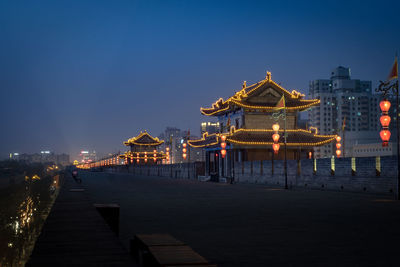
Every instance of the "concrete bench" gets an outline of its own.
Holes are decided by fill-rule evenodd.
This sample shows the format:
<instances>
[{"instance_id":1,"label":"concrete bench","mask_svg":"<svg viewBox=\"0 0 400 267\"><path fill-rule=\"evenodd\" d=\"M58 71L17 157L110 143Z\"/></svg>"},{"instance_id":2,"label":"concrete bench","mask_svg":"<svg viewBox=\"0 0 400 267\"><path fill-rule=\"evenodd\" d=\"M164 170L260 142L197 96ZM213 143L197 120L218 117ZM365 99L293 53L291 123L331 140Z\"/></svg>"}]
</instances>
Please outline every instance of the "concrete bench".
<instances>
[{"instance_id":1,"label":"concrete bench","mask_svg":"<svg viewBox=\"0 0 400 267\"><path fill-rule=\"evenodd\" d=\"M194 251L183 242L176 239L168 234L137 234L131 242L131 253L141 266L217 266L209 264L207 260Z\"/></svg>"}]
</instances>

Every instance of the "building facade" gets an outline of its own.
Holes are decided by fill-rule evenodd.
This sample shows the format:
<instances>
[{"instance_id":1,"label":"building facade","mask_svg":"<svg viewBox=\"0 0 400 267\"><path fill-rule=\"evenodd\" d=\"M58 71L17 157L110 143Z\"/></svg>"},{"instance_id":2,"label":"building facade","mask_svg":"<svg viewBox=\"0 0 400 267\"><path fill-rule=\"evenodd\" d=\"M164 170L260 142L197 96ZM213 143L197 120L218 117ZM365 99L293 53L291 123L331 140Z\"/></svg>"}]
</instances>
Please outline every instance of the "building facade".
<instances>
[{"instance_id":1,"label":"building facade","mask_svg":"<svg viewBox=\"0 0 400 267\"><path fill-rule=\"evenodd\" d=\"M164 139L165 141L160 147L164 152L168 147L169 152L170 161L165 163L170 164L201 161L204 159L203 155L203 150L195 148L187 148L187 153L188 155L186 159L183 158L183 143L187 143L187 140L197 139L199 137L191 134L189 131L185 131L175 127L167 127L165 131L159 135L159 139Z\"/></svg>"},{"instance_id":2,"label":"building facade","mask_svg":"<svg viewBox=\"0 0 400 267\"><path fill-rule=\"evenodd\" d=\"M310 98L320 99L320 105L313 107L309 112L309 125L318 128L321 134L338 134L342 137L343 147L343 157L352 156L353 146L357 144L368 143L377 143L379 136L380 125L379 121L380 111L379 107L380 95L372 94L372 85L371 81L363 81L356 79L351 79L351 72L349 68L339 66L332 71L330 79L321 79L310 81L309 88ZM336 148L332 144L328 144L315 149L315 157L319 158L330 157L335 153Z\"/></svg>"},{"instance_id":3,"label":"building facade","mask_svg":"<svg viewBox=\"0 0 400 267\"><path fill-rule=\"evenodd\" d=\"M205 148L206 174L216 173L220 176L228 177L232 175L231 171L233 164L238 161L284 160L284 149L285 145L283 136L286 131L286 151L287 159L298 160L312 154L315 147L333 142L337 135L324 135L318 134L317 129L300 129L297 124L299 112L303 111L319 104L320 100L316 99L303 99L304 95L294 90L290 92L271 80L271 73L267 72L266 79L249 86L244 83L241 90L225 101L221 98L214 103L211 108L201 108L202 115L217 117L220 127L220 132L212 134L204 133L202 138L197 140L190 140L189 143L192 147ZM273 142L272 137L274 133L272 125L276 123L280 125L279 133L280 137L278 142L281 148L276 154L272 149ZM220 145L222 136L226 137L226 155L224 159ZM277 107L283 101L283 106Z\"/></svg>"},{"instance_id":4,"label":"building facade","mask_svg":"<svg viewBox=\"0 0 400 267\"><path fill-rule=\"evenodd\" d=\"M165 161L165 153L157 148L164 143L164 140L161 140L157 137L153 137L145 131L136 136L131 138L124 142L124 145L129 146L131 149L118 157L124 159L124 164L147 165L161 164L164 159Z\"/></svg>"}]
</instances>

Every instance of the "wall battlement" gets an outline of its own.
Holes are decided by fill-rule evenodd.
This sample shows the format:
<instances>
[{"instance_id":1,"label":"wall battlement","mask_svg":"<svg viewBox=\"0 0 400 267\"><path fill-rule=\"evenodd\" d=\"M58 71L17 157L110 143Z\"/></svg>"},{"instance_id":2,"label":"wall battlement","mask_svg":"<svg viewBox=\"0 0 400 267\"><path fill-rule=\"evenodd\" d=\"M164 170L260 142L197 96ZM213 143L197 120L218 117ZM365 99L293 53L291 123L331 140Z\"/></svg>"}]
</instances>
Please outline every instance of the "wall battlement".
<instances>
[{"instance_id":1,"label":"wall battlement","mask_svg":"<svg viewBox=\"0 0 400 267\"><path fill-rule=\"evenodd\" d=\"M301 160L288 160L287 164L288 170L288 183L289 187L299 187L313 189L331 190L385 194L394 194L397 177L397 156L386 156L384 157L346 158L303 159ZM280 160L273 161L257 161L235 162L233 167L233 171L230 175L236 183L253 183L264 184L274 186L283 186L285 181L284 168L284 161ZM155 176L189 179L198 179L199 175L204 175L204 162L196 162L194 163L145 166L120 166L108 167L105 171L114 172L121 172L132 173L140 175Z\"/></svg>"}]
</instances>

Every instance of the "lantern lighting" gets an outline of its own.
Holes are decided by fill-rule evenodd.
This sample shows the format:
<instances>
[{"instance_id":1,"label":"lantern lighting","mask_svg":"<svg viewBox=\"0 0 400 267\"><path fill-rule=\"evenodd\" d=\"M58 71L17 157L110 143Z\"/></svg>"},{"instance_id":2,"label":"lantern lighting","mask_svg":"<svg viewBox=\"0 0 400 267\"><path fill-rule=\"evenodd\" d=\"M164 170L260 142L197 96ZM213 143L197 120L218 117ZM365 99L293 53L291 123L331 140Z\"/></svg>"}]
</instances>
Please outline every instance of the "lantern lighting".
<instances>
[{"instance_id":1,"label":"lantern lighting","mask_svg":"<svg viewBox=\"0 0 400 267\"><path fill-rule=\"evenodd\" d=\"M280 137L280 135L276 133L272 135L272 138L274 142L278 142L278 141Z\"/></svg>"},{"instance_id":2,"label":"lantern lighting","mask_svg":"<svg viewBox=\"0 0 400 267\"><path fill-rule=\"evenodd\" d=\"M186 153L182 153L184 154L182 155L185 160L187 156L187 154Z\"/></svg>"},{"instance_id":3,"label":"lantern lighting","mask_svg":"<svg viewBox=\"0 0 400 267\"><path fill-rule=\"evenodd\" d=\"M272 125L272 129L276 132L278 132L280 127L278 123L276 123Z\"/></svg>"},{"instance_id":4,"label":"lantern lighting","mask_svg":"<svg viewBox=\"0 0 400 267\"><path fill-rule=\"evenodd\" d=\"M336 146L337 149L340 149L341 148L341 144L339 143L337 143Z\"/></svg>"},{"instance_id":5,"label":"lantern lighting","mask_svg":"<svg viewBox=\"0 0 400 267\"><path fill-rule=\"evenodd\" d=\"M391 134L389 130L381 130L380 132L380 136L383 142L388 142L390 138Z\"/></svg>"},{"instance_id":6,"label":"lantern lighting","mask_svg":"<svg viewBox=\"0 0 400 267\"><path fill-rule=\"evenodd\" d=\"M184 152L182 153L184 153L188 152L187 151L186 147L185 149L184 147L182 151Z\"/></svg>"},{"instance_id":7,"label":"lantern lighting","mask_svg":"<svg viewBox=\"0 0 400 267\"><path fill-rule=\"evenodd\" d=\"M221 148L224 149L226 148L226 143L224 142L221 143Z\"/></svg>"},{"instance_id":8,"label":"lantern lighting","mask_svg":"<svg viewBox=\"0 0 400 267\"><path fill-rule=\"evenodd\" d=\"M388 112L391 106L391 105L390 101L386 100L382 100L380 103L380 107L383 113L384 112Z\"/></svg>"},{"instance_id":9,"label":"lantern lighting","mask_svg":"<svg viewBox=\"0 0 400 267\"><path fill-rule=\"evenodd\" d=\"M386 115L384 115L380 117L380 122L383 128L384 127L388 127L390 123L391 120L390 116Z\"/></svg>"},{"instance_id":10,"label":"lantern lighting","mask_svg":"<svg viewBox=\"0 0 400 267\"><path fill-rule=\"evenodd\" d=\"M336 140L338 143L341 141L341 137L339 136L338 137L337 135Z\"/></svg>"},{"instance_id":11,"label":"lantern lighting","mask_svg":"<svg viewBox=\"0 0 400 267\"><path fill-rule=\"evenodd\" d=\"M337 151L336 149L336 153L337 157L340 157L342 152L340 152L342 151L338 149Z\"/></svg>"},{"instance_id":12,"label":"lantern lighting","mask_svg":"<svg viewBox=\"0 0 400 267\"><path fill-rule=\"evenodd\" d=\"M272 146L275 154L279 154L278 153L280 146L278 143L274 143Z\"/></svg>"},{"instance_id":13,"label":"lantern lighting","mask_svg":"<svg viewBox=\"0 0 400 267\"><path fill-rule=\"evenodd\" d=\"M226 154L226 150L224 148L223 150L222 148L221 153L222 158L224 158Z\"/></svg>"},{"instance_id":14,"label":"lantern lighting","mask_svg":"<svg viewBox=\"0 0 400 267\"><path fill-rule=\"evenodd\" d=\"M187 145L188 144L184 143L182 145L185 149Z\"/></svg>"}]
</instances>

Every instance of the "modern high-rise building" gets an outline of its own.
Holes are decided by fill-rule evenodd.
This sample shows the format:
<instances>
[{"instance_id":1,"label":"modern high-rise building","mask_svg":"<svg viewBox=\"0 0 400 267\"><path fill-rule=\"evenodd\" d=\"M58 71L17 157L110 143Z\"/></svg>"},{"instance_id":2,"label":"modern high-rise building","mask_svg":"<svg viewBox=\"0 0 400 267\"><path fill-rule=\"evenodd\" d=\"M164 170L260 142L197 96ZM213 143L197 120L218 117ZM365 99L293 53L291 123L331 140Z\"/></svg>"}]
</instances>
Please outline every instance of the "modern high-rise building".
<instances>
[{"instance_id":1,"label":"modern high-rise building","mask_svg":"<svg viewBox=\"0 0 400 267\"><path fill-rule=\"evenodd\" d=\"M377 94L372 94L372 82L355 79L351 79L351 73L350 68L339 66L332 71L330 79L321 79L310 81L309 88L310 98L317 98L321 100L320 105L312 108L309 112L309 125L316 127L321 134L339 134L342 138L343 150L343 156L348 157L352 156L353 146L359 144L375 143L379 142L379 133L380 127L379 118L380 114L379 103L381 96ZM315 148L315 157L330 157L335 154L336 149L335 144L329 144L327 145Z\"/></svg>"},{"instance_id":2,"label":"modern high-rise building","mask_svg":"<svg viewBox=\"0 0 400 267\"><path fill-rule=\"evenodd\" d=\"M182 144L189 138L190 140L198 138L197 136L191 134L187 131L181 130L175 127L167 127L165 131L158 136L159 138L164 140L164 143L160 147L164 152L167 146L170 150L170 163L182 163L186 162L190 160L190 162L201 161L203 160L203 150L199 148L191 148L193 147L188 148L189 153L187 159L183 159L182 154L183 154L182 150L183 148Z\"/></svg>"},{"instance_id":3,"label":"modern high-rise building","mask_svg":"<svg viewBox=\"0 0 400 267\"><path fill-rule=\"evenodd\" d=\"M201 124L200 131L201 135L206 132L209 134L217 133L220 132L220 126L219 122L202 122Z\"/></svg>"}]
</instances>

